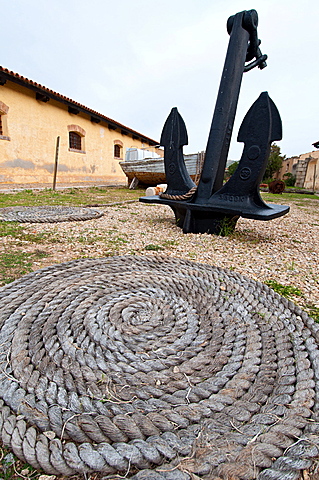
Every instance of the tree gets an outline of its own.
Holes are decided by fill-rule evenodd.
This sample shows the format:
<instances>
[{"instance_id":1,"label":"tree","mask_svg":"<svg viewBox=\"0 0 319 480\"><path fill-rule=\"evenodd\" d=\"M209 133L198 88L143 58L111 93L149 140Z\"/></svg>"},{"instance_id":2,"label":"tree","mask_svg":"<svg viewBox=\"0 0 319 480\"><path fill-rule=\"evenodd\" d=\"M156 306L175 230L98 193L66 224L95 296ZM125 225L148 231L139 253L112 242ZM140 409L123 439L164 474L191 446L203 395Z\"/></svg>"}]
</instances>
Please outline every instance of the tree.
<instances>
[{"instance_id":1,"label":"tree","mask_svg":"<svg viewBox=\"0 0 319 480\"><path fill-rule=\"evenodd\" d=\"M237 168L237 167L239 163L238 161L235 161L231 164L230 164L227 170L227 175L228 177L232 176Z\"/></svg>"},{"instance_id":2,"label":"tree","mask_svg":"<svg viewBox=\"0 0 319 480\"><path fill-rule=\"evenodd\" d=\"M263 177L263 181L267 180L268 179L272 179L275 173L279 171L282 166L282 162L286 157L285 155L281 155L280 148L279 146L274 143L271 145L270 154L268 160L267 166Z\"/></svg>"}]
</instances>

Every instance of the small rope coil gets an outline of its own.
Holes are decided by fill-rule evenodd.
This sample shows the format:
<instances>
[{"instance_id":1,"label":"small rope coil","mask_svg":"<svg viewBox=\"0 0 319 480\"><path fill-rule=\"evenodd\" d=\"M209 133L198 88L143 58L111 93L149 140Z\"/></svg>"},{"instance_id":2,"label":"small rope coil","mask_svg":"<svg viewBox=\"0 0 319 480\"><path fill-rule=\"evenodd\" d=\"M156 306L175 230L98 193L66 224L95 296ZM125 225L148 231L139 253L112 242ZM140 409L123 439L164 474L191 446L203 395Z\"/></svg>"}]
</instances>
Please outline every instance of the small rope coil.
<instances>
[{"instance_id":1,"label":"small rope coil","mask_svg":"<svg viewBox=\"0 0 319 480\"><path fill-rule=\"evenodd\" d=\"M105 475L124 475L135 480L189 480L194 475L205 480L229 479L290 480L299 478L301 470L310 468L319 453L319 348L319 325L301 309L266 286L231 271L178 259L156 255L147 257L129 256L78 260L45 268L34 272L0 289L0 438L21 460L51 475L68 475L101 472Z\"/></svg>"}]
</instances>

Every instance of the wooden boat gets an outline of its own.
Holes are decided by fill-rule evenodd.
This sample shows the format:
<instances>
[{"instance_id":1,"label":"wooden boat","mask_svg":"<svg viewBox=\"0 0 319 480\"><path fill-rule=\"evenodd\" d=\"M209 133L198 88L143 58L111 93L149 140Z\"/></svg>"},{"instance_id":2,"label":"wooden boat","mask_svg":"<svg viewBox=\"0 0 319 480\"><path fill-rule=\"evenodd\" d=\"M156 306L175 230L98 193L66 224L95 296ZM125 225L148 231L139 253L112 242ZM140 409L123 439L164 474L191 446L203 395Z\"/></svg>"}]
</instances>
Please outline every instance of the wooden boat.
<instances>
[{"instance_id":1,"label":"wooden boat","mask_svg":"<svg viewBox=\"0 0 319 480\"><path fill-rule=\"evenodd\" d=\"M129 186L135 178L138 180L138 184L142 184L148 186L154 186L162 183L166 183L166 177L165 175L164 160L163 156L156 158L146 158L139 160L126 160L119 163L128 180ZM189 174L194 182L198 183L204 159L204 152L200 152L193 154L185 154L184 157L186 167Z\"/></svg>"}]
</instances>

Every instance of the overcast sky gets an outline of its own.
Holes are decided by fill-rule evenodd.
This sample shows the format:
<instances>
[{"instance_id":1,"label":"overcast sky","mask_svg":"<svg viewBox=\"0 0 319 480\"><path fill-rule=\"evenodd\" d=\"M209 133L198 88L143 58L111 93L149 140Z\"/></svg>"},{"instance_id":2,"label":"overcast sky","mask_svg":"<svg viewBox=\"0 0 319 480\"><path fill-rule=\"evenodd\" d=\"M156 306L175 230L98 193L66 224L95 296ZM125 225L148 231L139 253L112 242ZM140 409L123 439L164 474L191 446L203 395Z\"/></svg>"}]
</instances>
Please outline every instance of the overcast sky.
<instances>
[{"instance_id":1,"label":"overcast sky","mask_svg":"<svg viewBox=\"0 0 319 480\"><path fill-rule=\"evenodd\" d=\"M226 29L227 17L243 10L256 9L259 17L258 35L261 40L261 50L268 55L267 68L253 70L244 74L229 156L233 160L239 159L244 146L236 141L239 126L246 112L262 91L267 91L279 109L283 125L283 141L277 142L285 156L299 155L315 149L311 144L319 140L319 60L319 0L255 0L251 3L242 0L117 0L11 0L1 4L1 65L70 98L154 139L159 140L163 124L172 107L177 107L187 126L189 145L183 150L188 154L205 149L229 38Z\"/></svg>"}]
</instances>

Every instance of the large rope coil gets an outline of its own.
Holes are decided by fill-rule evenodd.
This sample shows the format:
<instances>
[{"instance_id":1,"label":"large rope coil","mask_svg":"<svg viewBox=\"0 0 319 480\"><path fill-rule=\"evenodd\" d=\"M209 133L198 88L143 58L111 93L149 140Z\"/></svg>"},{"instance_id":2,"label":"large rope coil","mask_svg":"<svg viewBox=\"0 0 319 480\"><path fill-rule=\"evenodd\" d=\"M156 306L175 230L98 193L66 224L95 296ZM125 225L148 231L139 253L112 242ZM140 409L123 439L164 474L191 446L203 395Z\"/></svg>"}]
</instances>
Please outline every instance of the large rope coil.
<instances>
[{"instance_id":1,"label":"large rope coil","mask_svg":"<svg viewBox=\"0 0 319 480\"><path fill-rule=\"evenodd\" d=\"M68 475L96 471L107 475L120 474L136 480L190 480L192 473L203 479L223 479L298 480L301 470L310 468L319 451L318 399L319 395L319 326L305 312L264 285L230 271L173 258L124 256L101 259L85 259L49 267L27 275L0 290L0 439L22 460L47 473Z\"/></svg>"},{"instance_id":2,"label":"large rope coil","mask_svg":"<svg viewBox=\"0 0 319 480\"><path fill-rule=\"evenodd\" d=\"M24 206L20 206L0 208L0 221L13 221L23 223L55 223L69 221L82 221L102 217L103 212L90 208L70 206L50 205L52 206L32 206L28 207Z\"/></svg>"}]
</instances>

